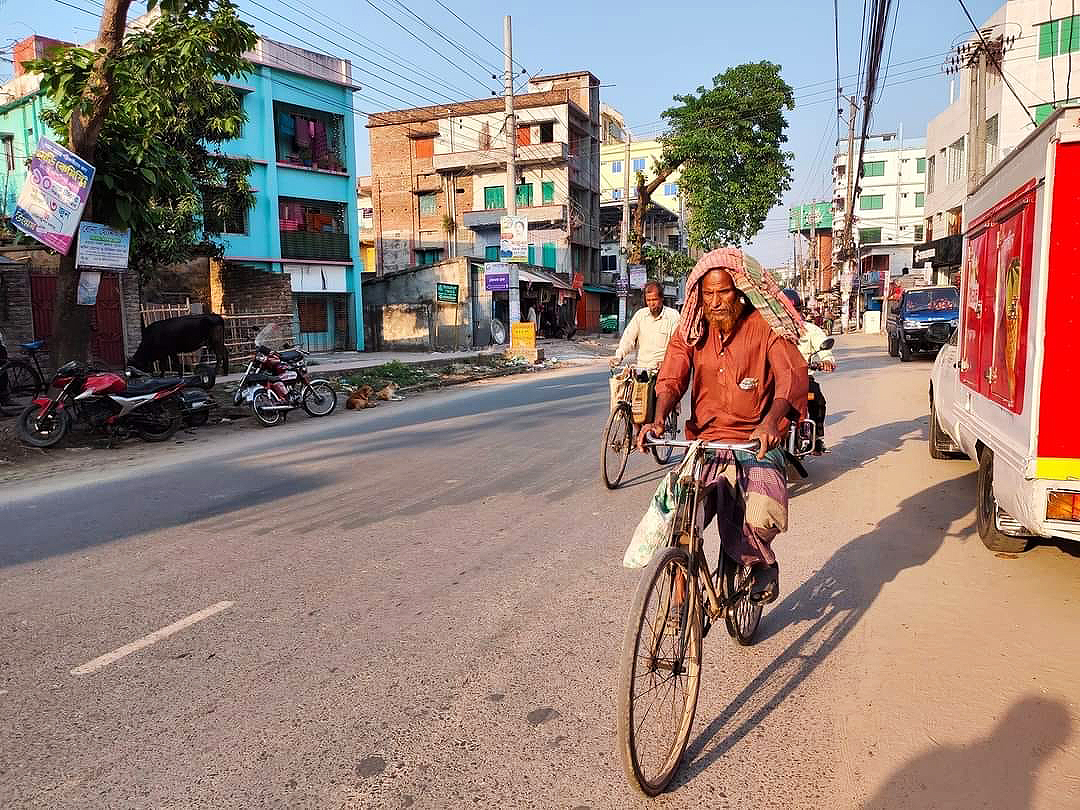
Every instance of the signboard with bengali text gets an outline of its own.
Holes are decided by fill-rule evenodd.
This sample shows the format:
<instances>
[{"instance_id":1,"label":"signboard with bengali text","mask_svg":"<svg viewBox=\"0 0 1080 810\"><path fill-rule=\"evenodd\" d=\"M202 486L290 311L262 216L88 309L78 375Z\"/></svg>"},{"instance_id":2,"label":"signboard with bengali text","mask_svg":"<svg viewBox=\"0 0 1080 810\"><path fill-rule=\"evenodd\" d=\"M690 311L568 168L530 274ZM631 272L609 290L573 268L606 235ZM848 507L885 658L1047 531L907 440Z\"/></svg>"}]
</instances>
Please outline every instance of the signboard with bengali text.
<instances>
[{"instance_id":1,"label":"signboard with bengali text","mask_svg":"<svg viewBox=\"0 0 1080 810\"><path fill-rule=\"evenodd\" d=\"M27 180L20 193L11 223L20 231L62 254L68 253L88 198L96 169L70 151L44 137L39 139L36 151L31 159Z\"/></svg>"},{"instance_id":2,"label":"signboard with bengali text","mask_svg":"<svg viewBox=\"0 0 1080 810\"><path fill-rule=\"evenodd\" d=\"M82 268L124 270L128 268L131 229L118 230L101 224L84 221L79 224L76 260L76 266Z\"/></svg>"}]
</instances>

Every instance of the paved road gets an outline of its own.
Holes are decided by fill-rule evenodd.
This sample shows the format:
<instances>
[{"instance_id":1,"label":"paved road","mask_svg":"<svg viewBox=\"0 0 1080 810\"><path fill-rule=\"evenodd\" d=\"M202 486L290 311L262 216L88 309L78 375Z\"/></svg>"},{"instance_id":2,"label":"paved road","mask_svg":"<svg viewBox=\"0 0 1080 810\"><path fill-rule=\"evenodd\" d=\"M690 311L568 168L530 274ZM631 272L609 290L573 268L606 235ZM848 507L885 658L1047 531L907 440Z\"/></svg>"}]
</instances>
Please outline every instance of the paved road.
<instances>
[{"instance_id":1,"label":"paved road","mask_svg":"<svg viewBox=\"0 0 1080 810\"><path fill-rule=\"evenodd\" d=\"M160 462L3 487L0 514L0 807L620 808L639 805L626 787L613 748L614 684L623 626L638 574L620 568L621 553L659 474L649 458L631 460L631 486L610 494L598 483L596 453L608 397L603 370L587 369L444 392L373 411L238 435L212 449L184 446ZM766 615L758 645L740 649L718 634L707 638L703 690L687 762L670 794L648 803L656 807L1060 808L1080 806L1080 560L1074 547L1047 545L1016 559L994 557L973 532L973 464L929 461L925 448L927 363L900 364L864 338L842 340L841 371L824 381L830 404L832 454L814 462L810 481L793 485L792 530L778 540L784 594ZM142 638L146 645L114 660L102 657Z\"/></svg>"}]
</instances>

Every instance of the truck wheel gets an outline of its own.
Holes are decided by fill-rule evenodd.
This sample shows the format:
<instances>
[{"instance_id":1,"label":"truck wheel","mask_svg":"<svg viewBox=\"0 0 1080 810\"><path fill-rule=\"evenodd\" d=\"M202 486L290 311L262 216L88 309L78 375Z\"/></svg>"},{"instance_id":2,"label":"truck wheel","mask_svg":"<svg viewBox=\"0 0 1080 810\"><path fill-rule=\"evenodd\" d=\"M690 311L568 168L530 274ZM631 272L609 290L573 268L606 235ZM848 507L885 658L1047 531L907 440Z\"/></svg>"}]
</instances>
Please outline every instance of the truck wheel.
<instances>
[{"instance_id":1,"label":"truck wheel","mask_svg":"<svg viewBox=\"0 0 1080 810\"><path fill-rule=\"evenodd\" d=\"M913 358L908 344L901 336L898 340L898 352L901 362L908 362Z\"/></svg>"},{"instance_id":2,"label":"truck wheel","mask_svg":"<svg viewBox=\"0 0 1080 810\"><path fill-rule=\"evenodd\" d=\"M932 398L930 403L929 426L929 433L928 444L930 457L936 460L947 459L951 457L951 453L943 449L943 446L948 446L948 439L944 436L937 419L936 414L936 409Z\"/></svg>"},{"instance_id":3,"label":"truck wheel","mask_svg":"<svg viewBox=\"0 0 1080 810\"><path fill-rule=\"evenodd\" d=\"M899 352L896 339L890 335L888 338L888 353L890 357L897 357L899 354Z\"/></svg>"},{"instance_id":4,"label":"truck wheel","mask_svg":"<svg viewBox=\"0 0 1080 810\"><path fill-rule=\"evenodd\" d=\"M993 491L993 452L985 448L979 458L979 467L977 481L977 497L976 512L978 533L985 546L994 552L1021 553L1027 549L1028 539L1007 535L999 531L996 524L997 503Z\"/></svg>"}]
</instances>

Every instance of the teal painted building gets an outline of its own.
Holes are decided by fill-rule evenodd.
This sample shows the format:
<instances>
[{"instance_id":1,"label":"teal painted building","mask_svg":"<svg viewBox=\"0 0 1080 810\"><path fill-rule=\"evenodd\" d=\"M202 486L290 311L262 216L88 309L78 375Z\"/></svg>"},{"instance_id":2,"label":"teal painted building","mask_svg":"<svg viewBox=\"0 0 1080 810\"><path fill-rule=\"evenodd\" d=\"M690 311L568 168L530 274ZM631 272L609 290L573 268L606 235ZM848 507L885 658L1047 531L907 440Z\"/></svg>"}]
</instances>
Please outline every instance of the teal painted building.
<instances>
[{"instance_id":1,"label":"teal painted building","mask_svg":"<svg viewBox=\"0 0 1080 810\"><path fill-rule=\"evenodd\" d=\"M213 223L213 231L221 233L226 265L290 276L294 325L300 345L314 351L363 350L363 314L358 233L356 145L352 95L351 62L262 38L249 56L253 72L230 83L241 97L248 120L240 137L222 146L224 154L253 161L250 186L255 196L254 207ZM0 145L6 171L0 178L5 214L10 215L26 174L25 163L40 136L54 137L41 122L42 95L35 92L0 106Z\"/></svg>"}]
</instances>

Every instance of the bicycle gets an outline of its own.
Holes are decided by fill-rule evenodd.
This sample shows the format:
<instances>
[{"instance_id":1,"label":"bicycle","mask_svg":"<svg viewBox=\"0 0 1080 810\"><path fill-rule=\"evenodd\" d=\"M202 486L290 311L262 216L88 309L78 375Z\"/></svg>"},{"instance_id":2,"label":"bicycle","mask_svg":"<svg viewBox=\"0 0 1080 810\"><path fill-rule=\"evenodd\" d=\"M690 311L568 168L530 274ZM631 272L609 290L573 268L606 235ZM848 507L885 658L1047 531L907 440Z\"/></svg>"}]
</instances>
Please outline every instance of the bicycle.
<instances>
[{"instance_id":1,"label":"bicycle","mask_svg":"<svg viewBox=\"0 0 1080 810\"><path fill-rule=\"evenodd\" d=\"M34 399L46 390L44 379L37 353L44 345L43 339L18 344L29 355L30 361L20 358L8 358L3 333L0 333L0 406L13 407L22 409L29 405Z\"/></svg>"},{"instance_id":2,"label":"bicycle","mask_svg":"<svg viewBox=\"0 0 1080 810\"><path fill-rule=\"evenodd\" d=\"M616 397L616 406L611 412L603 435L600 462L603 482L608 489L615 489L621 481L629 458L634 448L637 431L643 423L635 422L633 417L632 398L635 370L630 365L612 369L611 376L624 375ZM679 413L673 408L665 421L664 435L674 438L677 434ZM652 453L656 462L665 466L670 460L673 450L669 447L652 446Z\"/></svg>"},{"instance_id":3,"label":"bicycle","mask_svg":"<svg viewBox=\"0 0 1080 810\"><path fill-rule=\"evenodd\" d=\"M703 499L707 494L702 478L706 462L718 451L756 451L759 443L699 443L669 440L650 440L650 445L661 444L695 453L690 474L678 483L675 517L668 541L645 568L630 612L621 655L618 690L617 738L624 771L630 784L648 796L656 796L666 788L677 770L692 729L700 683L702 641L713 625L723 619L729 634L740 646L752 645L764 606L750 597L751 568L732 561L723 550L723 539L717 567L711 570L703 550ZM652 715L656 732L643 734L643 727ZM650 752L659 755L654 768ZM670 742L665 744L665 721Z\"/></svg>"}]
</instances>

